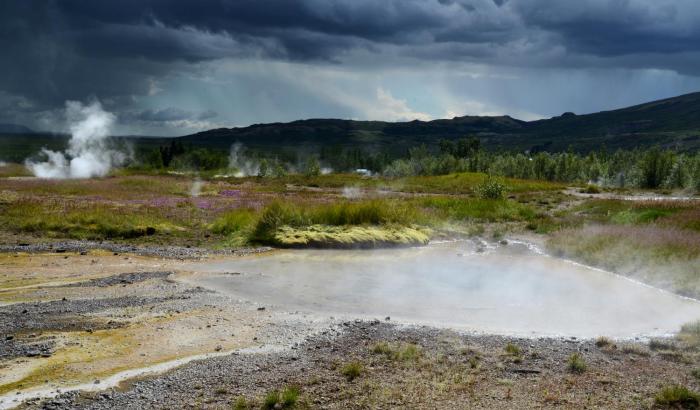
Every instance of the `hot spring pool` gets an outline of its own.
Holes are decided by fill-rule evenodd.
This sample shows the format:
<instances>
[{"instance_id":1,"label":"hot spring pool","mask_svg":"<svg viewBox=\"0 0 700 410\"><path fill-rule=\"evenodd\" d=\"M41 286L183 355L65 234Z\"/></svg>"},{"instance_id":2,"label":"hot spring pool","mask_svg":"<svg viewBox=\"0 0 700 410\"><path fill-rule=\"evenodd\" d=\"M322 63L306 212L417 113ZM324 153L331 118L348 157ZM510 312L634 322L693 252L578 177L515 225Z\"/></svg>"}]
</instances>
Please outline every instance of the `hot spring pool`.
<instances>
[{"instance_id":1,"label":"hot spring pool","mask_svg":"<svg viewBox=\"0 0 700 410\"><path fill-rule=\"evenodd\" d=\"M464 330L512 335L593 337L603 335L613 337L656 336L676 332L683 323L700 319L700 303L630 281L621 277L535 252L521 244L514 244L477 253L468 241L419 248L376 250L291 250L241 258L194 263L187 268L197 273L186 280L195 284L242 299L284 310L342 318L384 318L389 315L392 321L448 327Z\"/></svg>"}]
</instances>

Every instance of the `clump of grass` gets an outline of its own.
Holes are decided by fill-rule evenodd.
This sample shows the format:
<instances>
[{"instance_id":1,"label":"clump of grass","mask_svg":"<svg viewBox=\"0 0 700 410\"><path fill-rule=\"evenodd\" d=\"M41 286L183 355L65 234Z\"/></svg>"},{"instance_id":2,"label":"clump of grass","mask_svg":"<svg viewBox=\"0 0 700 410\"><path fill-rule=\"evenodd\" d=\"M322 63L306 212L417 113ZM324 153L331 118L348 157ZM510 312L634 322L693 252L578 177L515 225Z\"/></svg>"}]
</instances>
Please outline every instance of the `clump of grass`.
<instances>
[{"instance_id":1,"label":"clump of grass","mask_svg":"<svg viewBox=\"0 0 700 410\"><path fill-rule=\"evenodd\" d=\"M341 373L348 381L352 381L361 376L364 371L364 367L362 363L358 361L353 361L345 364L341 369Z\"/></svg>"},{"instance_id":2,"label":"clump of grass","mask_svg":"<svg viewBox=\"0 0 700 410\"><path fill-rule=\"evenodd\" d=\"M350 248L374 248L388 246L409 246L424 245L428 243L430 238L430 230L410 227L390 226L335 226L313 225L305 228L294 228L286 226L280 227L267 243L282 247Z\"/></svg>"},{"instance_id":3,"label":"clump of grass","mask_svg":"<svg viewBox=\"0 0 700 410\"><path fill-rule=\"evenodd\" d=\"M239 396L233 404L232 407L233 410L249 410L253 408L253 404L248 401L244 396Z\"/></svg>"},{"instance_id":4,"label":"clump of grass","mask_svg":"<svg viewBox=\"0 0 700 410\"><path fill-rule=\"evenodd\" d=\"M393 347L386 342L378 342L373 346L371 350L373 354L383 355L388 359L393 361L414 362L418 361L422 357L423 353L419 346L411 343L397 346L398 347Z\"/></svg>"},{"instance_id":5,"label":"clump of grass","mask_svg":"<svg viewBox=\"0 0 700 410\"><path fill-rule=\"evenodd\" d=\"M519 363L523 361L522 351L520 347L512 343L508 343L504 348L506 354L511 358L514 363Z\"/></svg>"},{"instance_id":6,"label":"clump of grass","mask_svg":"<svg viewBox=\"0 0 700 410\"><path fill-rule=\"evenodd\" d=\"M295 407L299 399L301 392L299 388L295 386L287 386L282 391L276 390L269 391L265 396L263 402L263 408L268 410L277 409L290 409Z\"/></svg>"},{"instance_id":7,"label":"clump of grass","mask_svg":"<svg viewBox=\"0 0 700 410\"><path fill-rule=\"evenodd\" d=\"M360 241L388 242L407 241L411 244L415 244L414 238L406 238L414 235L421 230L412 228L413 225L423 220L418 209L405 201L383 200L372 200L359 202L346 201L333 204L315 205L274 202L264 209L257 221L251 235L251 239L259 242L290 246L314 246L314 242L321 244L328 242L354 242L358 240L347 237L349 232L356 236L368 236L366 231L375 228L369 236ZM405 229L412 229L417 232L405 232ZM380 233L377 227L383 227ZM424 234L419 240L425 240Z\"/></svg>"},{"instance_id":8,"label":"clump of grass","mask_svg":"<svg viewBox=\"0 0 700 410\"><path fill-rule=\"evenodd\" d=\"M596 339L595 344L598 348L608 348L612 349L616 348L616 346L614 342L610 339L604 336L601 336Z\"/></svg>"},{"instance_id":9,"label":"clump of grass","mask_svg":"<svg viewBox=\"0 0 700 410\"><path fill-rule=\"evenodd\" d=\"M697 392L692 391L685 387L680 385L673 385L662 388L655 397L655 405L665 406L682 409L697 409L700 405L700 396Z\"/></svg>"},{"instance_id":10,"label":"clump of grass","mask_svg":"<svg viewBox=\"0 0 700 410\"><path fill-rule=\"evenodd\" d=\"M584 359L582 355L578 352L572 354L569 358L567 362L567 366L568 370L574 373L583 373L587 367Z\"/></svg>"},{"instance_id":11,"label":"clump of grass","mask_svg":"<svg viewBox=\"0 0 700 410\"><path fill-rule=\"evenodd\" d=\"M381 354L387 356L391 356L393 352L393 351L388 343L384 341L382 341L374 344L371 350L373 354Z\"/></svg>"},{"instance_id":12,"label":"clump of grass","mask_svg":"<svg viewBox=\"0 0 700 410\"><path fill-rule=\"evenodd\" d=\"M677 339L685 345L690 348L696 349L700 348L700 321L696 321L689 323L685 324L681 327L680 331L677 336Z\"/></svg>"},{"instance_id":13,"label":"clump of grass","mask_svg":"<svg viewBox=\"0 0 700 410\"><path fill-rule=\"evenodd\" d=\"M651 339L648 344L650 349L656 351L662 350L669 351L677 350L677 346L672 341L661 339Z\"/></svg>"},{"instance_id":14,"label":"clump of grass","mask_svg":"<svg viewBox=\"0 0 700 410\"><path fill-rule=\"evenodd\" d=\"M236 210L229 211L221 215L211 224L210 228L213 233L224 235L234 234L250 228L255 220L255 215L253 210L249 209L238 209Z\"/></svg>"},{"instance_id":15,"label":"clump of grass","mask_svg":"<svg viewBox=\"0 0 700 410\"><path fill-rule=\"evenodd\" d=\"M520 347L512 343L508 343L505 347L504 349L507 354L514 357L523 355Z\"/></svg>"},{"instance_id":16,"label":"clump of grass","mask_svg":"<svg viewBox=\"0 0 700 410\"><path fill-rule=\"evenodd\" d=\"M650 355L650 352L642 347L638 345L629 343L631 344L626 344L621 347L621 349L622 353L645 357Z\"/></svg>"},{"instance_id":17,"label":"clump of grass","mask_svg":"<svg viewBox=\"0 0 700 410\"><path fill-rule=\"evenodd\" d=\"M700 368L696 368L691 371L691 375L697 380L700 381Z\"/></svg>"},{"instance_id":18,"label":"clump of grass","mask_svg":"<svg viewBox=\"0 0 700 410\"><path fill-rule=\"evenodd\" d=\"M405 362L414 362L419 360L422 355L422 351L418 345L412 344L407 344L399 350L398 355L399 359Z\"/></svg>"}]
</instances>

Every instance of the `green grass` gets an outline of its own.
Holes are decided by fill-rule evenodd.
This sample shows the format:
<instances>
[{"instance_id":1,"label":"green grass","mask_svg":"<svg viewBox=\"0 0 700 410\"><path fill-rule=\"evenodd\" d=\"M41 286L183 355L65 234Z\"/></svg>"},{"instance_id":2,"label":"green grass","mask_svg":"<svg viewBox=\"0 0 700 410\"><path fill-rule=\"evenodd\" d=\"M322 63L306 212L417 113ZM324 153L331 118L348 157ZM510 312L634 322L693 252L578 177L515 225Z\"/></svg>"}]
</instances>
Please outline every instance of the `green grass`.
<instances>
[{"instance_id":1,"label":"green grass","mask_svg":"<svg viewBox=\"0 0 700 410\"><path fill-rule=\"evenodd\" d=\"M395 179L389 184L393 189L408 192L431 193L466 194L474 194L476 187L485 182L488 178L487 174L477 173L455 173L453 174L438 176L423 176ZM561 184L543 181L524 180L509 178L504 178L503 181L507 191L515 193L526 192L559 190L564 188L565 186Z\"/></svg>"},{"instance_id":2,"label":"green grass","mask_svg":"<svg viewBox=\"0 0 700 410\"><path fill-rule=\"evenodd\" d=\"M490 222L515 221L529 221L535 219L537 215L534 209L528 205L519 203L511 200L497 199L483 199L451 197L435 197L428 197L418 200L419 205L433 214L437 219L444 220L462 221L467 220L474 220Z\"/></svg>"},{"instance_id":3,"label":"green grass","mask_svg":"<svg viewBox=\"0 0 700 410\"><path fill-rule=\"evenodd\" d=\"M569 257L587 264L613 271L684 295L696 297L700 296L700 283L697 279L700 275L700 233L659 224L629 225L606 224L608 225L591 225L580 228L562 230L551 235L547 243L548 248L554 255Z\"/></svg>"},{"instance_id":4,"label":"green grass","mask_svg":"<svg viewBox=\"0 0 700 410\"><path fill-rule=\"evenodd\" d=\"M587 366L583 357L579 352L572 354L568 359L567 364L567 368L570 372L575 373L582 373L586 371Z\"/></svg>"},{"instance_id":5,"label":"green grass","mask_svg":"<svg viewBox=\"0 0 700 410\"><path fill-rule=\"evenodd\" d=\"M521 356L522 352L520 347L514 344L510 343L509 343L505 346L504 350L508 355L513 356Z\"/></svg>"},{"instance_id":6,"label":"green grass","mask_svg":"<svg viewBox=\"0 0 700 410\"><path fill-rule=\"evenodd\" d=\"M296 407L300 397L301 392L299 388L295 386L287 386L282 391L276 390L269 391L265 396L263 402L263 408L268 410L279 409L290 409Z\"/></svg>"},{"instance_id":7,"label":"green grass","mask_svg":"<svg viewBox=\"0 0 700 410\"><path fill-rule=\"evenodd\" d=\"M342 367L340 372L348 381L352 381L356 379L361 376L364 371L364 366L361 362L357 361L354 361L347 363Z\"/></svg>"},{"instance_id":8,"label":"green grass","mask_svg":"<svg viewBox=\"0 0 700 410\"><path fill-rule=\"evenodd\" d=\"M378 342L371 348L372 354L381 355L387 359L393 361L398 361L408 363L419 361L423 354L421 347L415 344L409 343L392 346L386 342Z\"/></svg>"},{"instance_id":9,"label":"green grass","mask_svg":"<svg viewBox=\"0 0 700 410\"><path fill-rule=\"evenodd\" d=\"M696 203L681 201L629 201L605 199L606 200L590 200L575 208L574 211L586 216L586 219L604 223L631 225L647 224L659 221L659 222L684 210L693 209L697 207Z\"/></svg>"},{"instance_id":10,"label":"green grass","mask_svg":"<svg viewBox=\"0 0 700 410\"><path fill-rule=\"evenodd\" d=\"M0 204L0 224L6 229L17 232L34 233L41 234L52 237L65 237L79 239L130 239L157 234L175 234L180 230L185 229L159 213L157 209L146 207L124 207L101 204L86 203L80 204L40 203L27 200L23 200L5 204Z\"/></svg>"},{"instance_id":11,"label":"green grass","mask_svg":"<svg viewBox=\"0 0 700 410\"><path fill-rule=\"evenodd\" d=\"M24 165L15 163L9 163L2 166L0 166L0 178L14 177L18 177L31 176L31 173Z\"/></svg>"},{"instance_id":12,"label":"green grass","mask_svg":"<svg viewBox=\"0 0 700 410\"><path fill-rule=\"evenodd\" d=\"M253 408L253 406L245 397L241 396L236 399L237 400L233 403L232 408L234 410L248 410Z\"/></svg>"},{"instance_id":13,"label":"green grass","mask_svg":"<svg viewBox=\"0 0 700 410\"><path fill-rule=\"evenodd\" d=\"M375 354L389 356L392 354L392 350L390 346L387 342L381 341L383 342L378 342L374 344L371 350L373 354Z\"/></svg>"},{"instance_id":14,"label":"green grass","mask_svg":"<svg viewBox=\"0 0 700 410\"><path fill-rule=\"evenodd\" d=\"M422 350L419 346L415 344L409 343L399 348L397 352L398 359L405 362L416 362L421 358L423 354Z\"/></svg>"},{"instance_id":15,"label":"green grass","mask_svg":"<svg viewBox=\"0 0 700 410\"><path fill-rule=\"evenodd\" d=\"M381 245L405 245L426 244L429 238L429 231L413 225L419 218L418 210L399 201L385 200L372 200L359 202L346 201L332 204L310 205L274 202L262 211L251 234L251 241L290 247L304 247L308 246L325 247L362 246L367 247Z\"/></svg>"},{"instance_id":16,"label":"green grass","mask_svg":"<svg viewBox=\"0 0 700 410\"><path fill-rule=\"evenodd\" d=\"M692 391L685 387L680 385L673 385L662 388L655 397L655 404L661 406L665 406L678 409L696 409L700 407L700 396L697 392Z\"/></svg>"},{"instance_id":17,"label":"green grass","mask_svg":"<svg viewBox=\"0 0 700 410\"><path fill-rule=\"evenodd\" d=\"M256 214L254 210L246 208L228 211L219 216L210 226L210 230L214 233L222 235L229 235L244 232L252 227L256 220Z\"/></svg>"},{"instance_id":18,"label":"green grass","mask_svg":"<svg viewBox=\"0 0 700 410\"><path fill-rule=\"evenodd\" d=\"M284 226L277 229L272 236L265 240L264 243L282 247L299 248L313 247L318 248L374 248L381 247L426 245L430 238L430 231L426 229L409 227L393 226L340 226L313 225L303 228L295 228Z\"/></svg>"}]
</instances>

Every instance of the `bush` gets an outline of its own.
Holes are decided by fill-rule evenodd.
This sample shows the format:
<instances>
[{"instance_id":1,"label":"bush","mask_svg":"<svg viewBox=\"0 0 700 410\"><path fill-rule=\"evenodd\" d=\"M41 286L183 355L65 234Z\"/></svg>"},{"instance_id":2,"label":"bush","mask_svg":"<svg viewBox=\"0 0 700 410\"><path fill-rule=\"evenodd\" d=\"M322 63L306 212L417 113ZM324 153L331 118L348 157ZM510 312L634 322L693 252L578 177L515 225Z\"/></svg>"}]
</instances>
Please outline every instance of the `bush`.
<instances>
[{"instance_id":1,"label":"bush","mask_svg":"<svg viewBox=\"0 0 700 410\"><path fill-rule=\"evenodd\" d=\"M586 365L585 361L580 353L574 353L568 358L567 366L568 370L574 373L583 373L586 369Z\"/></svg>"},{"instance_id":2,"label":"bush","mask_svg":"<svg viewBox=\"0 0 700 410\"><path fill-rule=\"evenodd\" d=\"M485 181L478 185L474 188L474 192L479 198L484 199L504 199L506 192L506 187L501 178L496 178L489 176Z\"/></svg>"},{"instance_id":3,"label":"bush","mask_svg":"<svg viewBox=\"0 0 700 410\"><path fill-rule=\"evenodd\" d=\"M583 193L592 194L597 194L601 192L600 188L599 187L595 185L590 184L580 191Z\"/></svg>"},{"instance_id":4,"label":"bush","mask_svg":"<svg viewBox=\"0 0 700 410\"><path fill-rule=\"evenodd\" d=\"M663 388L655 397L655 403L658 405L671 407L681 409L697 409L700 405L700 396L698 393L691 391L684 386L676 385L671 385Z\"/></svg>"},{"instance_id":5,"label":"bush","mask_svg":"<svg viewBox=\"0 0 700 410\"><path fill-rule=\"evenodd\" d=\"M341 374L346 377L347 381L352 381L360 376L364 371L364 366L358 361L354 361L344 365L341 370Z\"/></svg>"}]
</instances>

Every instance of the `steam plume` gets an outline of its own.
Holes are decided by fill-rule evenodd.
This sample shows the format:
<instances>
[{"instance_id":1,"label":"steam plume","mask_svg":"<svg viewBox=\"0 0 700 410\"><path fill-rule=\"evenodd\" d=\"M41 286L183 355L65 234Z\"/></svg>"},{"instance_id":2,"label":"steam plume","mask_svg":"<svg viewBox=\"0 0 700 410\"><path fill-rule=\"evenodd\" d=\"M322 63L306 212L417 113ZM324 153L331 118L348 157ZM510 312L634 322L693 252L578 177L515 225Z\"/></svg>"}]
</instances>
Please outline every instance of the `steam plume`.
<instances>
[{"instance_id":1,"label":"steam plume","mask_svg":"<svg viewBox=\"0 0 700 410\"><path fill-rule=\"evenodd\" d=\"M48 160L41 162L27 161L26 164L36 177L57 179L68 178L88 178L106 175L113 166L121 165L129 157L126 153L110 148L108 139L111 128L115 120L115 115L105 111L97 100L88 106L76 101L67 101L66 106L66 115L71 135L66 152L56 152L44 148L41 152Z\"/></svg>"},{"instance_id":2,"label":"steam plume","mask_svg":"<svg viewBox=\"0 0 700 410\"><path fill-rule=\"evenodd\" d=\"M253 176L258 175L260 168L260 163L256 159L248 158L243 153L244 148L243 144L236 142L231 147L229 159L229 168L236 169L235 177Z\"/></svg>"}]
</instances>

